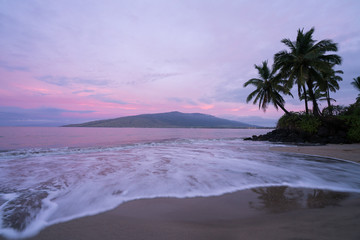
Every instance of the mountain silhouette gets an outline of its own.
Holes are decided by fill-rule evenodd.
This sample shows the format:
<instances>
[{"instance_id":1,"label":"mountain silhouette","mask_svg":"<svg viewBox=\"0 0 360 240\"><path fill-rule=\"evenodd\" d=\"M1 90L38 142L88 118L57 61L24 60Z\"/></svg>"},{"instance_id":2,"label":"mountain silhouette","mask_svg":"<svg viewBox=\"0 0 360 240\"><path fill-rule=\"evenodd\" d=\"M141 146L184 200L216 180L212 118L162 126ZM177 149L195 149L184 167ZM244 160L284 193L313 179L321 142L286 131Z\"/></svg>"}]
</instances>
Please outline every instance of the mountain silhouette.
<instances>
[{"instance_id":1,"label":"mountain silhouette","mask_svg":"<svg viewBox=\"0 0 360 240\"><path fill-rule=\"evenodd\" d=\"M160 113L154 114L144 114L133 116L122 117L118 118L103 120L92 121L79 124L73 124L62 126L65 127L123 127L146 128L253 128L257 126L244 123L215 117L211 115L204 114L198 113L183 113L175 111L175 112Z\"/></svg>"}]
</instances>

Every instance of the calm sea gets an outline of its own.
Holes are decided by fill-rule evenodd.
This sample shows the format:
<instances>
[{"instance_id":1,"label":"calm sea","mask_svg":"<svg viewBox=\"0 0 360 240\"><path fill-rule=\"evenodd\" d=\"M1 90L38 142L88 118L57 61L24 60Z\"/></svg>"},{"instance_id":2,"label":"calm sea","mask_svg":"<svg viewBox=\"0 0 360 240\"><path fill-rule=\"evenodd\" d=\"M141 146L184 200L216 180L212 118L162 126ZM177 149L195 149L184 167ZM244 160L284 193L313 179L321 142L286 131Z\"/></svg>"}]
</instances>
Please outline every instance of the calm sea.
<instances>
[{"instance_id":1,"label":"calm sea","mask_svg":"<svg viewBox=\"0 0 360 240\"><path fill-rule=\"evenodd\" d=\"M64 128L0 127L0 234L7 237L25 237L34 235L46 226L84 216L100 213L114 208L123 202L142 198L165 197L179 197L212 196L255 187L272 186L284 186L323 189L346 192L360 192L360 165L353 163L333 159L268 151L271 143L243 141L244 137L265 133L270 130L240 129L148 129L126 128Z\"/></svg>"}]
</instances>

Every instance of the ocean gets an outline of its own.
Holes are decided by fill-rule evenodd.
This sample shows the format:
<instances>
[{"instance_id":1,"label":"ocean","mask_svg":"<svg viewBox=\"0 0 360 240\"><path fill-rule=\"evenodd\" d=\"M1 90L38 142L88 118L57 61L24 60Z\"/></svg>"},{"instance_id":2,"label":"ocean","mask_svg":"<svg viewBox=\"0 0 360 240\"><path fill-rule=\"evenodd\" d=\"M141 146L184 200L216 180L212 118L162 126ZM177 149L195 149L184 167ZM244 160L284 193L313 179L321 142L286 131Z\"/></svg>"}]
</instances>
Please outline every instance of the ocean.
<instances>
[{"instance_id":1,"label":"ocean","mask_svg":"<svg viewBox=\"0 0 360 240\"><path fill-rule=\"evenodd\" d=\"M269 132L265 129L185 129L173 128L169 129L111 128L0 127L0 235L12 238L28 237L35 235L42 229L53 224L110 210L127 201L160 197L172 197L183 198L201 196L214 196L257 187L278 186L286 186L300 188L313 188L344 192L360 192L360 164L328 158L270 151L272 143L246 141L242 138Z\"/></svg>"}]
</instances>

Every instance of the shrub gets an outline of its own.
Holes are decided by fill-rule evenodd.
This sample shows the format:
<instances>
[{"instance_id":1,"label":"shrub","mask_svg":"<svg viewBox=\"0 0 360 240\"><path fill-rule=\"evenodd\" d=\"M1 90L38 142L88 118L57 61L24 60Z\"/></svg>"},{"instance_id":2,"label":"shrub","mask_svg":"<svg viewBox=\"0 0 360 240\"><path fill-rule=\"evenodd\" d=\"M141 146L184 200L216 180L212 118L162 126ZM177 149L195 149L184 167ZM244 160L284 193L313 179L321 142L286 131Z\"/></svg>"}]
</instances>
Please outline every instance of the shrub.
<instances>
[{"instance_id":1,"label":"shrub","mask_svg":"<svg viewBox=\"0 0 360 240\"><path fill-rule=\"evenodd\" d=\"M317 132L321 124L321 123L320 119L317 118L312 115L303 115L300 122L300 130L304 132L306 132L312 134Z\"/></svg>"},{"instance_id":2,"label":"shrub","mask_svg":"<svg viewBox=\"0 0 360 240\"><path fill-rule=\"evenodd\" d=\"M289 115L284 115L279 119L277 124L277 128L282 129L295 130L300 132L304 132L312 134L318 131L319 126L320 127L321 123L320 119L319 119L312 115L306 115L306 114L302 112L298 113L293 113L293 112Z\"/></svg>"},{"instance_id":3,"label":"shrub","mask_svg":"<svg viewBox=\"0 0 360 240\"><path fill-rule=\"evenodd\" d=\"M360 102L356 102L356 103L350 105L344 113L342 117L341 115L340 118L344 120L348 128L347 135L348 139L352 142L360 142Z\"/></svg>"},{"instance_id":4,"label":"shrub","mask_svg":"<svg viewBox=\"0 0 360 240\"><path fill-rule=\"evenodd\" d=\"M351 115L352 116L356 116L360 117L360 102L356 102L356 103L350 105L342 115L347 115L347 116Z\"/></svg>"},{"instance_id":5,"label":"shrub","mask_svg":"<svg viewBox=\"0 0 360 240\"><path fill-rule=\"evenodd\" d=\"M285 114L279 119L277 124L277 128L281 129L285 129L294 130L298 124L299 120L299 114L297 113L292 112L290 115Z\"/></svg>"},{"instance_id":6,"label":"shrub","mask_svg":"<svg viewBox=\"0 0 360 240\"><path fill-rule=\"evenodd\" d=\"M360 142L360 125L356 126L358 127L354 127L350 128L347 135L350 141L355 142Z\"/></svg>"},{"instance_id":7,"label":"shrub","mask_svg":"<svg viewBox=\"0 0 360 240\"><path fill-rule=\"evenodd\" d=\"M348 110L348 108L343 106L338 105L334 105L334 106L327 107L322 110L323 117L324 116L328 116L332 115L335 116L340 115L344 115Z\"/></svg>"},{"instance_id":8,"label":"shrub","mask_svg":"<svg viewBox=\"0 0 360 240\"><path fill-rule=\"evenodd\" d=\"M327 130L325 135L330 134L333 138L339 137L341 140L344 136L346 132L346 142L360 142L360 102L357 102L347 107L341 106L335 106L331 109L326 109L323 112L323 116L319 118L312 115L307 115L303 112L296 113L292 112L292 113L288 115L284 115L278 120L277 127L279 129L284 129L294 131L301 133L306 133L307 137L318 134L321 128ZM330 111L331 110L333 115L330 117Z\"/></svg>"},{"instance_id":9,"label":"shrub","mask_svg":"<svg viewBox=\"0 0 360 240\"><path fill-rule=\"evenodd\" d=\"M360 117L355 115L349 115L347 116L341 116L340 118L345 121L345 125L346 124L348 128L347 135L348 139L352 142L360 142Z\"/></svg>"}]
</instances>

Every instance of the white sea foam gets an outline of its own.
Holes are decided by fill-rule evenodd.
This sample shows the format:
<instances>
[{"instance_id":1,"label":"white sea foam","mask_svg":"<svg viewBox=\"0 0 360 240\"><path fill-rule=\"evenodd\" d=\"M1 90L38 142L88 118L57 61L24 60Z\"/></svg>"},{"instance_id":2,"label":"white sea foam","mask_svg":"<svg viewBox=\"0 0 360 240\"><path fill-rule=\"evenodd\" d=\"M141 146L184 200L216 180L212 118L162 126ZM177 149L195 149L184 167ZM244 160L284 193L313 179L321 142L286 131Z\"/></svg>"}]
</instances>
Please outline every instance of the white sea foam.
<instances>
[{"instance_id":1,"label":"white sea foam","mask_svg":"<svg viewBox=\"0 0 360 240\"><path fill-rule=\"evenodd\" d=\"M44 150L34 149L23 150L21 154L14 152L3 152L0 158L1 204L1 225L0 234L13 238L32 236L45 227L49 225L87 215L96 214L113 208L126 201L143 198L211 196L253 187L272 186L283 186L317 188L339 191L360 192L360 165L336 160L273 152L268 151L270 144L258 142L245 142L240 139L228 138L226 139L175 139L111 147L73 148L61 148Z\"/></svg>"}]
</instances>

